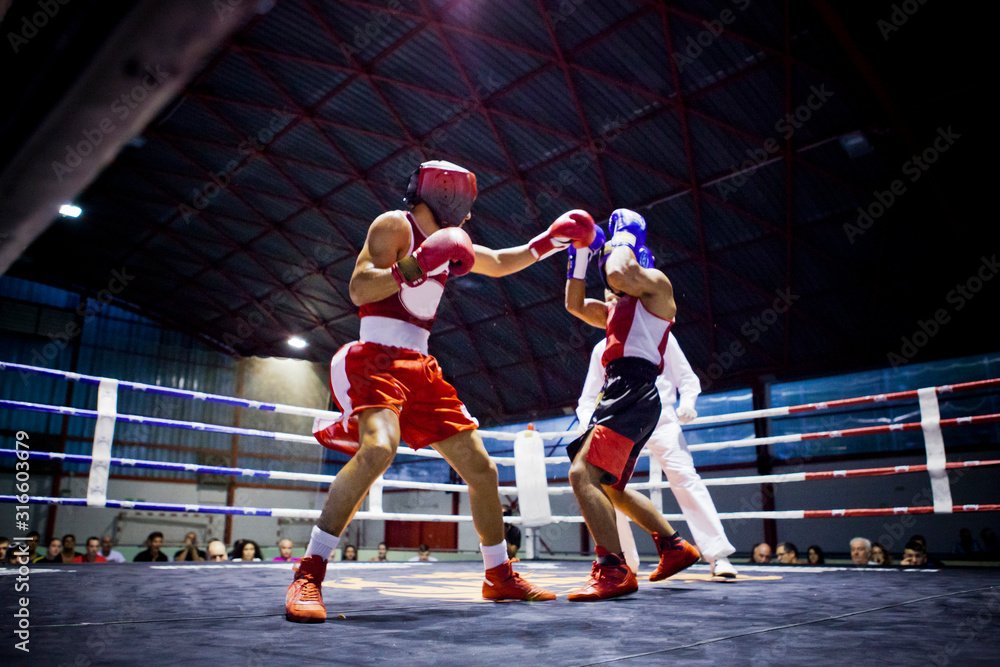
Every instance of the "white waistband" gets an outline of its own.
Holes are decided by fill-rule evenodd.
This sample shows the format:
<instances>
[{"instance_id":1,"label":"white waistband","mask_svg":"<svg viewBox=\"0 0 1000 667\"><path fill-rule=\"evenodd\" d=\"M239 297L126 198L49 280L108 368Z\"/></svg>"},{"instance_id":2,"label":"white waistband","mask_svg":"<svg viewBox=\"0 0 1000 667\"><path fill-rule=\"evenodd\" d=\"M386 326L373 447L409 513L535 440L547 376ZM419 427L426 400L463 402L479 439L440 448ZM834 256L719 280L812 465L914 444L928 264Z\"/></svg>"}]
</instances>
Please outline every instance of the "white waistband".
<instances>
[{"instance_id":1,"label":"white waistband","mask_svg":"<svg viewBox=\"0 0 1000 667\"><path fill-rule=\"evenodd\" d=\"M414 324L393 318L372 315L361 318L359 338L361 342L370 342L395 347L410 349L428 355L428 347L429 331Z\"/></svg>"}]
</instances>

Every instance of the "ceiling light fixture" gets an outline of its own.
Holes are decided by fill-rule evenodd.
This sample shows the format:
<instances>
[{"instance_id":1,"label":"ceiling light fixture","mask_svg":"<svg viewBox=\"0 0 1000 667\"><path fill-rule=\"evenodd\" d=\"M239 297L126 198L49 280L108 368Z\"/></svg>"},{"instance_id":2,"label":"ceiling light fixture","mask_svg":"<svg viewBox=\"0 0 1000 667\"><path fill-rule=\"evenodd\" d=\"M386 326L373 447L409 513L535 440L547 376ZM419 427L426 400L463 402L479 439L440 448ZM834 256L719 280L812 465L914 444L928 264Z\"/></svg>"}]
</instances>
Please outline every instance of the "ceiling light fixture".
<instances>
[{"instance_id":1,"label":"ceiling light fixture","mask_svg":"<svg viewBox=\"0 0 1000 667\"><path fill-rule=\"evenodd\" d=\"M59 212L63 217L78 218L82 213L82 209L76 205L68 204L64 204L59 207Z\"/></svg>"}]
</instances>

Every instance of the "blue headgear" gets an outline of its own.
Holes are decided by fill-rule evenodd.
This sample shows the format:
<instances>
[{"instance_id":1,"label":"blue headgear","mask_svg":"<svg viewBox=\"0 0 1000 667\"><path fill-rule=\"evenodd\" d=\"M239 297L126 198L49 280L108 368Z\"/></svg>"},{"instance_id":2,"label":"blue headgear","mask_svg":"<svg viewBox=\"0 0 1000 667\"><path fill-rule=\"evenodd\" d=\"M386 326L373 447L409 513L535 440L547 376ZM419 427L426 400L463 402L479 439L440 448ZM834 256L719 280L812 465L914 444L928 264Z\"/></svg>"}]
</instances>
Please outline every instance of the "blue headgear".
<instances>
[{"instance_id":1,"label":"blue headgear","mask_svg":"<svg viewBox=\"0 0 1000 667\"><path fill-rule=\"evenodd\" d=\"M614 210L609 219L609 233L608 238L613 247L620 245L630 245L636 253L638 248L646 245L646 222L643 216L632 210L623 208ZM616 235L620 235L617 243L614 239Z\"/></svg>"}]
</instances>

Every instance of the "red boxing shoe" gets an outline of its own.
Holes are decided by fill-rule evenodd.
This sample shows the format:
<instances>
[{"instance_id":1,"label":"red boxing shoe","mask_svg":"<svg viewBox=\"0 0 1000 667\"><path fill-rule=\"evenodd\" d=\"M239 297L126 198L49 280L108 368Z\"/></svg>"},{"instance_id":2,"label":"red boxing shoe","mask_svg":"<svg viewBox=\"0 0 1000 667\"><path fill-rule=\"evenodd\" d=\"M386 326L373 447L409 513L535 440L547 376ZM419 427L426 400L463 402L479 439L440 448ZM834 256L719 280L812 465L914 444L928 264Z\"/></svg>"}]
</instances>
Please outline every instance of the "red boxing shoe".
<instances>
[{"instance_id":1,"label":"red boxing shoe","mask_svg":"<svg viewBox=\"0 0 1000 667\"><path fill-rule=\"evenodd\" d=\"M660 556L658 567L649 577L649 581L658 581L669 578L696 563L700 558L700 553L697 548L678 536L672 537L664 537L654 532L652 536Z\"/></svg>"},{"instance_id":2,"label":"red boxing shoe","mask_svg":"<svg viewBox=\"0 0 1000 667\"><path fill-rule=\"evenodd\" d=\"M594 561L590 578L586 585L571 592L566 598L570 601L595 601L614 598L631 594L638 590L638 583L634 573L623 561L616 564L601 565Z\"/></svg>"},{"instance_id":3,"label":"red boxing shoe","mask_svg":"<svg viewBox=\"0 0 1000 667\"><path fill-rule=\"evenodd\" d=\"M286 592L286 619L293 622L306 623L320 623L325 622L327 614L322 598L321 587L325 576L327 561L315 555L304 558L294 567L295 575L293 581Z\"/></svg>"},{"instance_id":4,"label":"red boxing shoe","mask_svg":"<svg viewBox=\"0 0 1000 667\"><path fill-rule=\"evenodd\" d=\"M511 562L508 562L486 570L482 591L484 599L496 601L511 600L534 601L545 601L554 600L556 596L552 592L533 586L514 571Z\"/></svg>"}]
</instances>

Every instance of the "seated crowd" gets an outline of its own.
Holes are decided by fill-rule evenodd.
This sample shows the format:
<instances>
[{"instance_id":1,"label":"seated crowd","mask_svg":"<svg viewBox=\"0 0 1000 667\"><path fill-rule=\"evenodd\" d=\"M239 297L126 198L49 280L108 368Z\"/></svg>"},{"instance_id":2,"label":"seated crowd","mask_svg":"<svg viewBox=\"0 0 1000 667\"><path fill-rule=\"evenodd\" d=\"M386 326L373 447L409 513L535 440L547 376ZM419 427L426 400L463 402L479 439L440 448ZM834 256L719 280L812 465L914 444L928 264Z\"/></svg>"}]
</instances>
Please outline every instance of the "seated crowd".
<instances>
[{"instance_id":1,"label":"seated crowd","mask_svg":"<svg viewBox=\"0 0 1000 667\"><path fill-rule=\"evenodd\" d=\"M124 563L127 559L116 549L111 535L87 537L83 551L78 551L76 536L69 534L49 539L44 548L40 549L40 534L33 530L23 541L0 536L0 565L18 565L30 563L59 564ZM133 562L169 562L225 561L258 562L264 560L260 546L253 540L237 539L229 549L220 539L210 539L204 550L199 547L197 532L187 532L180 548L174 551L172 560L164 550L164 535L156 530L147 536L143 549L134 556ZM894 555L883 545L863 537L854 537L849 544L850 564L861 567L893 567L940 568L943 564L928 552L926 539L921 535L914 535L904 544L902 553ZM810 545L803 556L793 542L780 542L774 549L765 541L751 547L749 563L780 565L826 565L824 550L819 545ZM958 559L1000 559L1000 545L994 532L988 528L982 529L979 541L968 528L962 528L953 551ZM283 538L277 542L278 555L270 560L278 562L296 562L301 559L294 555L295 546L291 539ZM341 550L341 561L358 561L358 548L353 544L345 544ZM411 561L436 562L426 544L421 544ZM384 562L388 560L388 546L383 542L378 544L371 562ZM511 556L516 556L516 546Z\"/></svg>"},{"instance_id":2,"label":"seated crowd","mask_svg":"<svg viewBox=\"0 0 1000 667\"><path fill-rule=\"evenodd\" d=\"M75 535L69 534L49 539L44 548L40 548L40 533L33 531L23 540L12 540L6 537L0 537L0 565L52 564L124 563L128 560L117 548L111 535L89 537L85 543L85 550L79 552ZM264 558L260 546L254 540L237 539L229 549L220 539L210 539L204 549L199 546L197 533L193 531L187 533L179 549L173 550L172 559L164 548L163 532L155 531L148 535L143 547L131 560L135 562L217 562L222 561L261 562ZM301 558L294 555L295 546L291 539L283 538L277 542L278 555L270 560L278 562L297 562ZM342 561L358 561L358 548L349 544L342 549ZM378 555L371 560L386 560L387 548L380 543Z\"/></svg>"},{"instance_id":3,"label":"seated crowd","mask_svg":"<svg viewBox=\"0 0 1000 667\"><path fill-rule=\"evenodd\" d=\"M943 566L942 562L929 554L925 536L914 535L905 543L902 553L896 557L883 545L863 537L854 537L849 543L850 564L860 567L896 567L939 568ZM794 542L780 542L773 550L767 542L761 542L752 546L749 564L795 565L826 565L826 557L822 548L818 545L809 546L803 558ZM990 554L984 550L973 551L970 529L964 528L960 532L960 541L955 550L956 557L963 558L979 556L986 557ZM994 552L993 556L997 558L1000 554ZM982 532L986 533L990 530L986 529Z\"/></svg>"}]
</instances>

